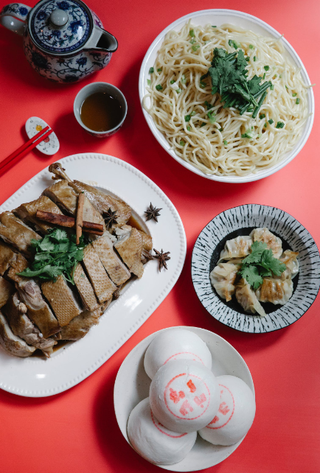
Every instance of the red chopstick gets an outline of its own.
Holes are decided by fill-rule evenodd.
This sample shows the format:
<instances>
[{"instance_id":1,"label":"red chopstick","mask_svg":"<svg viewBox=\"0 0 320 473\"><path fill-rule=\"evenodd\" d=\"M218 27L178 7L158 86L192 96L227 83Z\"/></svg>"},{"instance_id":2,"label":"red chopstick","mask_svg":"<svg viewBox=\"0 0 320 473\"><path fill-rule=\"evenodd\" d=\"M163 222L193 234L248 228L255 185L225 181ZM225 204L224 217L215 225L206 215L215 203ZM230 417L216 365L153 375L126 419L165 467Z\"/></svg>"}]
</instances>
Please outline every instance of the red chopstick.
<instances>
[{"instance_id":1,"label":"red chopstick","mask_svg":"<svg viewBox=\"0 0 320 473\"><path fill-rule=\"evenodd\" d=\"M0 163L0 170L1 170L14 160L22 159L25 155L40 143L48 136L54 131L47 126L38 133L30 139L24 144L12 153L5 159Z\"/></svg>"}]
</instances>

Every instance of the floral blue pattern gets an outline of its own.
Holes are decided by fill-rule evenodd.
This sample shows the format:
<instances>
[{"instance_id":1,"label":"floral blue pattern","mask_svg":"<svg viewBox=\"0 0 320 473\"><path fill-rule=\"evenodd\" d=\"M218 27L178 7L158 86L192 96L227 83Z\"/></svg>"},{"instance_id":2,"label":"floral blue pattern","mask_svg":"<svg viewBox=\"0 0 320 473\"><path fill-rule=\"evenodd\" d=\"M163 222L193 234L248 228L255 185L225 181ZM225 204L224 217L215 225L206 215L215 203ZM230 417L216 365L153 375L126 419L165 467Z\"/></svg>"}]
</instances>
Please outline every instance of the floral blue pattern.
<instances>
[{"instance_id":1,"label":"floral blue pattern","mask_svg":"<svg viewBox=\"0 0 320 473\"><path fill-rule=\"evenodd\" d=\"M13 14L19 17L24 20L30 10L30 8L22 5L18 3L14 3L4 6L0 13L0 15L9 14Z\"/></svg>"},{"instance_id":2,"label":"floral blue pattern","mask_svg":"<svg viewBox=\"0 0 320 473\"><path fill-rule=\"evenodd\" d=\"M68 2L66 1L60 1L62 2L58 2L57 5L59 9L64 10L68 10L70 6Z\"/></svg>"},{"instance_id":3,"label":"floral blue pattern","mask_svg":"<svg viewBox=\"0 0 320 473\"><path fill-rule=\"evenodd\" d=\"M44 18L45 20L47 16L45 12L41 11L37 14L37 19L40 21L44 20Z\"/></svg>"},{"instance_id":4,"label":"floral blue pattern","mask_svg":"<svg viewBox=\"0 0 320 473\"><path fill-rule=\"evenodd\" d=\"M117 47L117 42L115 38L103 29L103 25L95 13L90 11L85 4L76 0L42 0L32 9L20 3L13 3L5 6L0 13L1 16L6 15L21 19L18 23L22 25L19 34L23 34L24 39L23 46L26 57L34 70L42 76L52 81L63 83L74 83L103 68L110 62L112 53L102 47L96 46L96 42L92 41L91 35L93 28L100 30L100 34L106 36L111 39L111 50L115 51ZM56 9L65 10L68 20L64 27L54 26L50 20L51 15Z\"/></svg>"},{"instance_id":5,"label":"floral blue pattern","mask_svg":"<svg viewBox=\"0 0 320 473\"><path fill-rule=\"evenodd\" d=\"M63 83L73 83L85 78L89 75L104 68L110 61L112 54L110 53L98 53L93 50L91 51L84 51L72 57L56 57L39 53L30 39L27 37L24 43L24 51L28 60L35 71L44 77L52 81Z\"/></svg>"},{"instance_id":6,"label":"floral blue pattern","mask_svg":"<svg viewBox=\"0 0 320 473\"><path fill-rule=\"evenodd\" d=\"M25 7L19 7L19 12L21 16L25 16L27 15L29 10Z\"/></svg>"},{"instance_id":7,"label":"floral blue pattern","mask_svg":"<svg viewBox=\"0 0 320 473\"><path fill-rule=\"evenodd\" d=\"M68 1L47 0L39 3L32 13L30 20L30 31L35 43L42 49L52 53L71 53L77 51L87 42L92 30L92 21L90 21L89 13L85 7L74 0ZM56 33L57 29L53 26L49 20L51 13L57 9L64 10L68 16L68 21L64 27L58 30L60 34Z\"/></svg>"}]
</instances>

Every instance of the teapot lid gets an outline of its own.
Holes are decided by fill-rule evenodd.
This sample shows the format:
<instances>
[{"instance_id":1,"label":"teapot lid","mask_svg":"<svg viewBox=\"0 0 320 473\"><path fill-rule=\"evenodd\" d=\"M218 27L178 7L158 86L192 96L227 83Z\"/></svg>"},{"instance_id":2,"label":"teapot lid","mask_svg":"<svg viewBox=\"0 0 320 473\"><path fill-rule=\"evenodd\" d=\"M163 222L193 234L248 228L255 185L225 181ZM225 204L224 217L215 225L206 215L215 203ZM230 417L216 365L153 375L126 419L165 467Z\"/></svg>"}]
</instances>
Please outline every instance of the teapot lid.
<instances>
[{"instance_id":1,"label":"teapot lid","mask_svg":"<svg viewBox=\"0 0 320 473\"><path fill-rule=\"evenodd\" d=\"M32 39L37 46L44 51L54 55L60 55L72 53L82 48L91 35L93 25L92 14L86 5L81 0L43 0L35 6L31 12L29 19L29 30Z\"/></svg>"}]
</instances>

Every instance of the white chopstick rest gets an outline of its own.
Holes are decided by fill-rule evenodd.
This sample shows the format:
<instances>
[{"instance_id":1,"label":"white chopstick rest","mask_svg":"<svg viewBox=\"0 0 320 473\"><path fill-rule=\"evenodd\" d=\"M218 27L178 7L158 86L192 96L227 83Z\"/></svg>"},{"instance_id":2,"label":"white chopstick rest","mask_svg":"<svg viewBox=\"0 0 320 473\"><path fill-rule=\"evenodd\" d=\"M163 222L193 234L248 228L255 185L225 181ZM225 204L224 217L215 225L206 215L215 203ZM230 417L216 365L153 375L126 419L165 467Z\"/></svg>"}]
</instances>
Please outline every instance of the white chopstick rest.
<instances>
[{"instance_id":1,"label":"white chopstick rest","mask_svg":"<svg viewBox=\"0 0 320 473\"><path fill-rule=\"evenodd\" d=\"M56 153L60 148L60 144L56 134L53 131L45 140L39 143L36 147L41 153L48 155L52 155ZM25 128L26 132L29 138L31 138L48 125L45 121L38 117L31 117L26 121Z\"/></svg>"}]
</instances>

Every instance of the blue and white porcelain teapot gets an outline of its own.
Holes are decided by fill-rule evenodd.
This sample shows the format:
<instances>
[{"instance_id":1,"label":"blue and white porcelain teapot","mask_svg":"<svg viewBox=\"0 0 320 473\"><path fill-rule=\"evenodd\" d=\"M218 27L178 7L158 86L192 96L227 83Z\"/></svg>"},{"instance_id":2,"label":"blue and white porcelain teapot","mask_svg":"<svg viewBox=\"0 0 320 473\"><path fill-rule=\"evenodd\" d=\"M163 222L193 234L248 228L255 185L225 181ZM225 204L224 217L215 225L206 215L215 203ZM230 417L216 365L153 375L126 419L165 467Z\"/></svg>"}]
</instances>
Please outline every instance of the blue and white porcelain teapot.
<instances>
[{"instance_id":1,"label":"blue and white porcelain teapot","mask_svg":"<svg viewBox=\"0 0 320 473\"><path fill-rule=\"evenodd\" d=\"M97 15L93 12L80 0L42 0L32 8L20 3L13 3L4 7L0 14L0 22L4 26L24 37L23 45L25 54L32 67L40 74L50 80L63 83L75 82L86 77L90 74L105 67L109 63L112 53L116 51L118 44L115 37L103 29L103 25Z\"/></svg>"}]
</instances>

